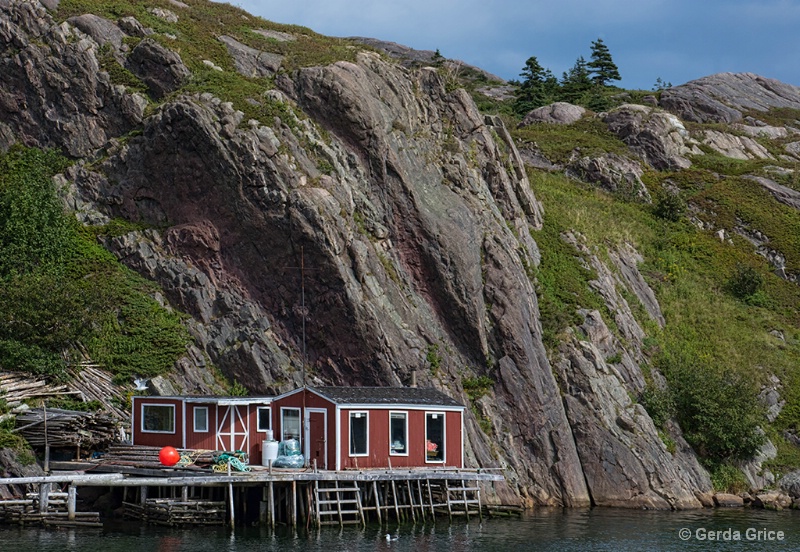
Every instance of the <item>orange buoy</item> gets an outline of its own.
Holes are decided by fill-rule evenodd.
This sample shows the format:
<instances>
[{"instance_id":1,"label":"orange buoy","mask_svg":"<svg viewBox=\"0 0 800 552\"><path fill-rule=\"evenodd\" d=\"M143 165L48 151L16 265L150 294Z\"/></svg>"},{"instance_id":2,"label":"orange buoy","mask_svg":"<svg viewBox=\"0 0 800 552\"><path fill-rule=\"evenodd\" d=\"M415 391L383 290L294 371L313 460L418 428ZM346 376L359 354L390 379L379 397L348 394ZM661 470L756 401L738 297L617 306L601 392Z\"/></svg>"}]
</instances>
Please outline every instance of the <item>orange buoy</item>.
<instances>
[{"instance_id":1,"label":"orange buoy","mask_svg":"<svg viewBox=\"0 0 800 552\"><path fill-rule=\"evenodd\" d=\"M162 464L166 466L173 466L178 463L180 459L180 455L178 451L173 447L169 446L165 446L160 450L159 455L159 459Z\"/></svg>"}]
</instances>

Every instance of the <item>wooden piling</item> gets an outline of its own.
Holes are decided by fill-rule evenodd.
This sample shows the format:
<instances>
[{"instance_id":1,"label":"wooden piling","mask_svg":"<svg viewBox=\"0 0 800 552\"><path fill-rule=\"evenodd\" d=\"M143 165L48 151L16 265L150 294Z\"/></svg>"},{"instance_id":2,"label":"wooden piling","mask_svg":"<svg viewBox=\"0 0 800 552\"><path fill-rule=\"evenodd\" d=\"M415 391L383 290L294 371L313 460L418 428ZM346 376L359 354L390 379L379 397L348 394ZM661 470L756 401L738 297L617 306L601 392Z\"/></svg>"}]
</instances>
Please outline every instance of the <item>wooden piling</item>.
<instances>
[{"instance_id":1,"label":"wooden piling","mask_svg":"<svg viewBox=\"0 0 800 552\"><path fill-rule=\"evenodd\" d=\"M400 522L401 520L399 507L397 497L397 490L396 485L394 480L391 480L391 484L393 499L393 503L396 515L397 522Z\"/></svg>"},{"instance_id":2,"label":"wooden piling","mask_svg":"<svg viewBox=\"0 0 800 552\"><path fill-rule=\"evenodd\" d=\"M269 511L270 525L273 530L275 527L275 509L274 490L273 481L269 481Z\"/></svg>"},{"instance_id":3,"label":"wooden piling","mask_svg":"<svg viewBox=\"0 0 800 552\"><path fill-rule=\"evenodd\" d=\"M50 488L51 488L51 483L41 483L39 487L39 513L42 514L46 513L48 509Z\"/></svg>"},{"instance_id":4,"label":"wooden piling","mask_svg":"<svg viewBox=\"0 0 800 552\"><path fill-rule=\"evenodd\" d=\"M375 511L376 509L379 524L383 525L382 524L382 520L381 505L378 492L377 485L377 481L372 481L372 487L374 496L375 504Z\"/></svg>"},{"instance_id":5,"label":"wooden piling","mask_svg":"<svg viewBox=\"0 0 800 552\"><path fill-rule=\"evenodd\" d=\"M233 530L235 523L234 493L233 484L228 482L228 488L229 508L230 512L229 513L229 520L232 531Z\"/></svg>"},{"instance_id":6,"label":"wooden piling","mask_svg":"<svg viewBox=\"0 0 800 552\"><path fill-rule=\"evenodd\" d=\"M297 494L296 496L297 488L297 484L296 480L292 480L291 485L291 505L292 509L291 512L292 516L291 523L292 527L296 529L297 525Z\"/></svg>"},{"instance_id":7,"label":"wooden piling","mask_svg":"<svg viewBox=\"0 0 800 552\"><path fill-rule=\"evenodd\" d=\"M424 523L426 520L424 502L424 498L421 485L421 482L418 478L416 481L418 493L420 509L422 520Z\"/></svg>"},{"instance_id":8,"label":"wooden piling","mask_svg":"<svg viewBox=\"0 0 800 552\"><path fill-rule=\"evenodd\" d=\"M415 503L414 502L412 489L410 480L406 480L406 484L408 493L408 498L409 500L412 517L413 522L416 523Z\"/></svg>"},{"instance_id":9,"label":"wooden piling","mask_svg":"<svg viewBox=\"0 0 800 552\"><path fill-rule=\"evenodd\" d=\"M74 485L70 485L68 488L67 509L69 521L75 521L76 511L77 490Z\"/></svg>"}]
</instances>

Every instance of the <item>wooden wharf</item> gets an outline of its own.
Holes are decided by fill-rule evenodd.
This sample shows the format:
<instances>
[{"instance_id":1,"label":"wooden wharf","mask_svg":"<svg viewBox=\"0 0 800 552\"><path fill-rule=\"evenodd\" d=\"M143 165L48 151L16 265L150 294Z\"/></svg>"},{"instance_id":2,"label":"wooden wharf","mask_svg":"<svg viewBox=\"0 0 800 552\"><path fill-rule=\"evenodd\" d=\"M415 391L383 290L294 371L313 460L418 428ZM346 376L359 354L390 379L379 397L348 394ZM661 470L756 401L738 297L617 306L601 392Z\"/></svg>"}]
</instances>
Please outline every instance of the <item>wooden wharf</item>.
<instances>
[{"instance_id":1,"label":"wooden wharf","mask_svg":"<svg viewBox=\"0 0 800 552\"><path fill-rule=\"evenodd\" d=\"M100 523L97 516L76 511L76 499L80 487L106 487L118 493L125 517L165 526L259 524L270 526L283 525L295 527L356 524L361 526L373 520L385 525L391 522L431 522L444 517L482 518L498 512L481 504L481 488L505 479L497 470L441 468L368 469L360 470L328 471L313 468L285 469L249 465L249 471L218 473L194 465L172 468L158 467L147 460L149 453L139 456L140 462L117 460L123 456L134 458L135 454L126 453L109 462L99 462L91 471L59 472L46 476L15 478L0 478L0 485L28 485L34 494L21 500L0 500L0 518L9 523L54 523L59 520L76 525Z\"/></svg>"}]
</instances>

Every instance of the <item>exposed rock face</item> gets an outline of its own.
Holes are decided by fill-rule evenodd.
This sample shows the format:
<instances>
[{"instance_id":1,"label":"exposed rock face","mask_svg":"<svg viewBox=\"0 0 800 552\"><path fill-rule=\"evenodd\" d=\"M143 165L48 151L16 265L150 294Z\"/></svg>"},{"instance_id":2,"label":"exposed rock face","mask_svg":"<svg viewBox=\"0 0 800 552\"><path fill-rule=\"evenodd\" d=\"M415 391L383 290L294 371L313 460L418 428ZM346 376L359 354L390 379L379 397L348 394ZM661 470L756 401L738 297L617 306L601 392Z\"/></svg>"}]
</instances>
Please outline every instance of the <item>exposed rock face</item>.
<instances>
[{"instance_id":1,"label":"exposed rock face","mask_svg":"<svg viewBox=\"0 0 800 552\"><path fill-rule=\"evenodd\" d=\"M607 114L604 119L610 130L654 168L663 170L687 168L691 166L688 155L701 153L680 120L673 115L644 106L630 104L621 106Z\"/></svg>"},{"instance_id":2,"label":"exposed rock face","mask_svg":"<svg viewBox=\"0 0 800 552\"><path fill-rule=\"evenodd\" d=\"M219 237L214 226L205 220L196 223L172 227L168 232L165 241L156 231L148 231L144 234L134 233L114 239L107 245L127 265L160 284L172 304L177 304L194 317L188 326L198 345L215 365L223 367L226 375L256 393L262 394L283 392L302 384L299 370L294 370L288 358L271 335L271 323L262 308L244 295L224 272L219 254ZM177 383L187 392L195 393L199 389L214 388L200 370L190 370L191 364L201 369L206 365L202 354L193 354L190 364L179 365ZM295 381L287 377L288 373L296 373Z\"/></svg>"},{"instance_id":3,"label":"exposed rock face","mask_svg":"<svg viewBox=\"0 0 800 552\"><path fill-rule=\"evenodd\" d=\"M763 467L763 463L773 459L777 456L778 450L768 438L752 460L740 464L740 468L748 481L751 491L757 491L774 485L775 481L775 476L770 470Z\"/></svg>"},{"instance_id":4,"label":"exposed rock face","mask_svg":"<svg viewBox=\"0 0 800 552\"><path fill-rule=\"evenodd\" d=\"M714 495L714 502L716 506L724 508L735 508L744 506L744 499L740 496L727 493L718 493Z\"/></svg>"},{"instance_id":5,"label":"exposed rock face","mask_svg":"<svg viewBox=\"0 0 800 552\"><path fill-rule=\"evenodd\" d=\"M222 35L218 39L225 44L238 72L243 75L249 77L265 77L274 75L280 67L283 57L277 54L263 52L245 45L231 37Z\"/></svg>"},{"instance_id":6,"label":"exposed rock face","mask_svg":"<svg viewBox=\"0 0 800 552\"><path fill-rule=\"evenodd\" d=\"M800 471L793 471L783 476L778 482L779 487L793 498L800 498Z\"/></svg>"},{"instance_id":7,"label":"exposed rock face","mask_svg":"<svg viewBox=\"0 0 800 552\"><path fill-rule=\"evenodd\" d=\"M633 160L614 154L604 154L600 156L590 157L586 156L575 159L567 168L567 174L581 180L599 185L603 189L630 199L651 203L651 197L641 178L644 172L640 164Z\"/></svg>"},{"instance_id":8,"label":"exposed rock face","mask_svg":"<svg viewBox=\"0 0 800 552\"><path fill-rule=\"evenodd\" d=\"M755 141L754 139L746 136L739 136L715 130L705 130L703 142L714 150L727 157L743 160L754 159L768 159L772 157L764 146Z\"/></svg>"},{"instance_id":9,"label":"exposed rock face","mask_svg":"<svg viewBox=\"0 0 800 552\"><path fill-rule=\"evenodd\" d=\"M481 75L490 81L505 84L506 81L497 75L492 74L481 68L471 65L459 60L452 60L436 56L436 52L432 50L420 50L404 45L389 41L366 37L349 37L349 39L368 45L397 59L408 66L414 66L431 64L440 62L446 66L452 67L456 69L465 68Z\"/></svg>"},{"instance_id":10,"label":"exposed rock face","mask_svg":"<svg viewBox=\"0 0 800 552\"><path fill-rule=\"evenodd\" d=\"M0 3L0 50L7 53L0 58L0 72L3 76L3 85L0 91L0 119L16 136L15 140L30 146L64 148L71 156L80 157L106 144L110 138L130 131L141 119L145 103L140 95L127 93L123 87L112 85L107 73L100 71L96 55L98 47L96 42L70 25L55 26L44 8L39 2L10 0Z\"/></svg>"},{"instance_id":11,"label":"exposed rock face","mask_svg":"<svg viewBox=\"0 0 800 552\"><path fill-rule=\"evenodd\" d=\"M680 438L679 449L671 453L661 440L651 419L642 406L633 402L621 376L614 367L606 363L600 350L593 344L576 340L565 346L564 359L557 365L564 392L564 401L594 505L632 507L650 509L687 509L703 507L694 494L695 489L710 489L710 483L694 457L690 447ZM694 464L688 471L682 463L687 461Z\"/></svg>"},{"instance_id":12,"label":"exposed rock face","mask_svg":"<svg viewBox=\"0 0 800 552\"><path fill-rule=\"evenodd\" d=\"M770 139L784 138L790 134L786 127L777 127L765 125L761 126L757 126L740 124L735 124L731 127L743 132L749 136L754 138L763 137Z\"/></svg>"},{"instance_id":13,"label":"exposed rock face","mask_svg":"<svg viewBox=\"0 0 800 552\"><path fill-rule=\"evenodd\" d=\"M519 126L522 127L537 123L544 123L568 125L580 120L586 113L585 108L564 102L555 102L555 103L535 109L527 114Z\"/></svg>"},{"instance_id":14,"label":"exposed rock face","mask_svg":"<svg viewBox=\"0 0 800 552\"><path fill-rule=\"evenodd\" d=\"M628 246L612 256L627 267L621 280L582 244L578 236L568 235L563 238L584 255L599 277L590 283L604 299L615 318L626 345L613 336L598 312L583 312L586 321L560 349L561 359L557 365L564 403L573 431L593 505L630 506L652 509L676 509L699 508L704 506L695 494L711 491L710 479L676 426L670 425L670 438L675 442L675 451L669 451L644 408L630 398L637 396L645 389L645 379L640 367L644 332L634 318L629 305L619 292L620 286L638 290L637 296L647 297L652 293L632 262L638 254ZM660 317L660 309L652 314Z\"/></svg>"},{"instance_id":15,"label":"exposed rock face","mask_svg":"<svg viewBox=\"0 0 800 552\"><path fill-rule=\"evenodd\" d=\"M154 40L146 38L135 47L128 58L128 67L132 73L144 81L154 98L159 99L176 90L189 78L190 72L184 64L177 53L167 49Z\"/></svg>"},{"instance_id":16,"label":"exposed rock face","mask_svg":"<svg viewBox=\"0 0 800 552\"><path fill-rule=\"evenodd\" d=\"M609 252L609 256L623 278L625 286L631 291L645 308L650 317L662 327L666 324L659 304L652 289L646 282L638 269L638 265L644 261L643 257L629 244L625 244L617 250Z\"/></svg>"},{"instance_id":17,"label":"exposed rock face","mask_svg":"<svg viewBox=\"0 0 800 552\"><path fill-rule=\"evenodd\" d=\"M68 21L76 27L93 38L95 42L101 45L109 43L117 50L122 49L122 42L124 34L118 26L109 20L90 14L85 14L80 16L72 17Z\"/></svg>"},{"instance_id":18,"label":"exposed rock face","mask_svg":"<svg viewBox=\"0 0 800 552\"><path fill-rule=\"evenodd\" d=\"M683 85L673 87L663 91L660 100L660 106L687 121L700 122L717 122L734 123L742 120L744 111L767 111L771 108L782 107L800 109L800 87L790 85L749 73L720 73L692 81Z\"/></svg>"}]
</instances>

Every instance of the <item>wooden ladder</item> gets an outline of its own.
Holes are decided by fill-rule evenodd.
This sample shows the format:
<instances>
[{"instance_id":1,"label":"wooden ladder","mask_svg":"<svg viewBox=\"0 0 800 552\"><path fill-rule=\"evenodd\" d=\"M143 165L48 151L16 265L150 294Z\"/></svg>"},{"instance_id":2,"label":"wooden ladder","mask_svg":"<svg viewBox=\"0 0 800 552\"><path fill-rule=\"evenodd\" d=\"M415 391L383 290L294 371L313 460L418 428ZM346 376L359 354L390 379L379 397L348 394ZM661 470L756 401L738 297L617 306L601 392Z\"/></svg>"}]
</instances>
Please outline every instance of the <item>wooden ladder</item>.
<instances>
[{"instance_id":1,"label":"wooden ladder","mask_svg":"<svg viewBox=\"0 0 800 552\"><path fill-rule=\"evenodd\" d=\"M469 487L464 480L451 482L459 486L452 486L450 480L445 480L445 492L448 514L452 518L453 515L464 515L469 519L470 513L475 514L482 520L482 511L480 497L480 488L476 481L473 487Z\"/></svg>"},{"instance_id":2,"label":"wooden ladder","mask_svg":"<svg viewBox=\"0 0 800 552\"><path fill-rule=\"evenodd\" d=\"M361 490L355 482L352 487L342 486L342 482L332 482L332 486L326 486L325 482L316 481L314 487L314 512L317 525L333 525L358 524L365 525L365 518L361 498Z\"/></svg>"}]
</instances>

